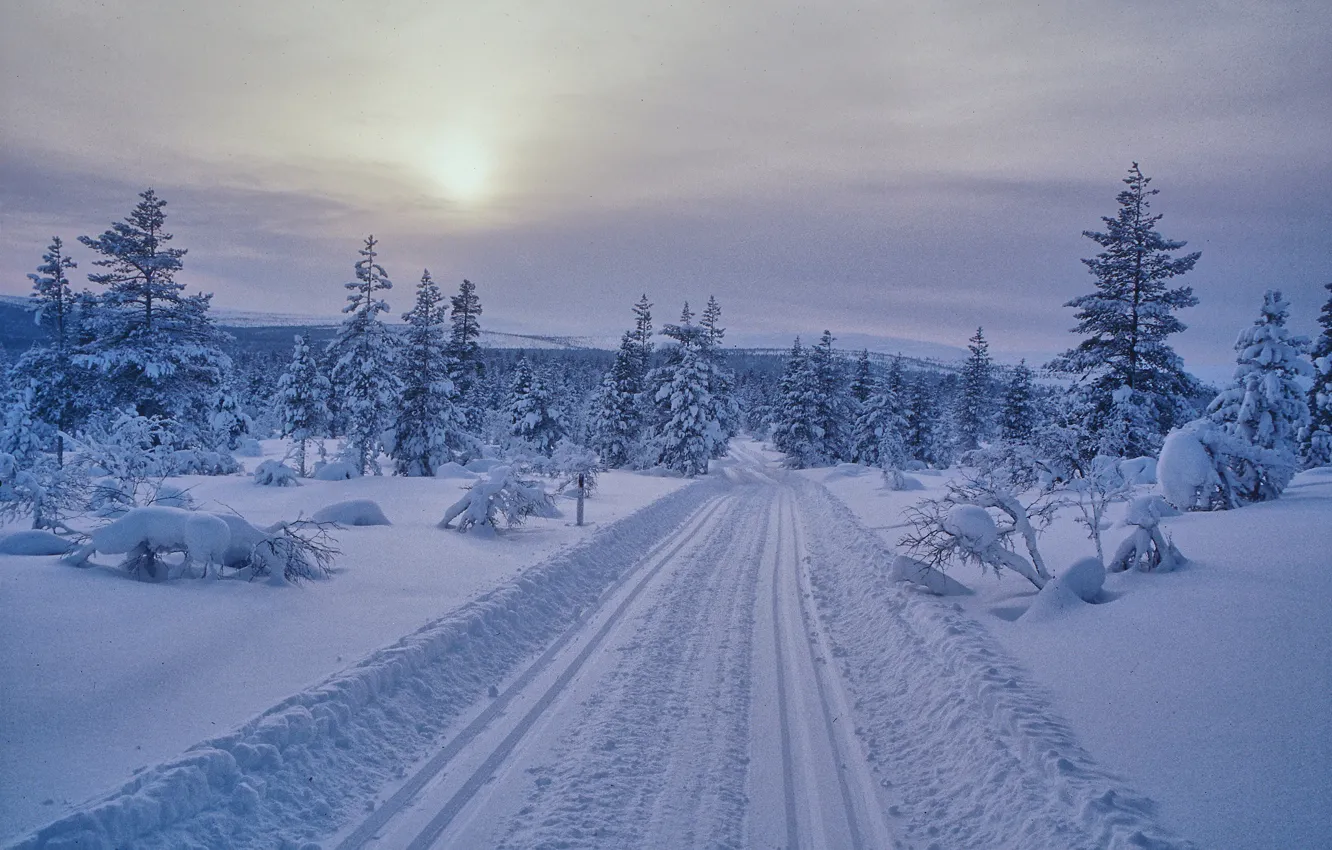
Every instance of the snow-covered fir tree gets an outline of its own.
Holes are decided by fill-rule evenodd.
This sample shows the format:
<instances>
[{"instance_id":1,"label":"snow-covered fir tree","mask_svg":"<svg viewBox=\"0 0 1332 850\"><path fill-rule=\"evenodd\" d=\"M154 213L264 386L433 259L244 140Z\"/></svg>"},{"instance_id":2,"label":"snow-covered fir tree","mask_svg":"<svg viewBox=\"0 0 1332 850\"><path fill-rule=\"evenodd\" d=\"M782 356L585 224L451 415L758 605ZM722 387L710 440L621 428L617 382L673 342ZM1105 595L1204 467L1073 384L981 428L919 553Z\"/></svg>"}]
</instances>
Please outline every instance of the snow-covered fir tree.
<instances>
[{"instance_id":1,"label":"snow-covered fir tree","mask_svg":"<svg viewBox=\"0 0 1332 850\"><path fill-rule=\"evenodd\" d=\"M515 367L513 381L510 389L507 406L511 434L523 440L544 456L549 457L553 452L557 444L568 432L563 413L556 405L555 397L542 375L532 367L525 355L520 355Z\"/></svg>"},{"instance_id":2,"label":"snow-covered fir tree","mask_svg":"<svg viewBox=\"0 0 1332 850\"><path fill-rule=\"evenodd\" d=\"M64 436L88 412L81 383L85 373L74 365L71 355L80 341L78 331L81 315L75 308L79 302L71 288L67 272L78 264L64 251L63 241L54 236L37 271L27 276L34 283L31 299L38 323L48 330L48 344L34 347L23 353L15 365L11 380L26 387L33 415L55 427L56 465L63 466Z\"/></svg>"},{"instance_id":3,"label":"snow-covered fir tree","mask_svg":"<svg viewBox=\"0 0 1332 850\"><path fill-rule=\"evenodd\" d=\"M658 416L653 428L652 443L658 464L691 477L707 473L710 459L716 455L717 444L727 441L721 425L714 417L715 405L708 388L712 375L705 350L707 331L691 324L687 305L680 325L667 325L662 332L678 342L668 356L668 364L655 372L660 381L655 396Z\"/></svg>"},{"instance_id":4,"label":"snow-covered fir tree","mask_svg":"<svg viewBox=\"0 0 1332 850\"><path fill-rule=\"evenodd\" d=\"M363 474L370 471L381 475L377 457L383 447L384 437L396 415L400 388L396 371L396 340L380 317L390 307L378 294L393 288L384 268L376 261L378 241L369 235L359 253L362 258L355 265L356 280L344 284L350 292L343 310L347 315L336 338L329 344L330 376L337 402L337 412L343 421L344 457Z\"/></svg>"},{"instance_id":5,"label":"snow-covered fir tree","mask_svg":"<svg viewBox=\"0 0 1332 850\"><path fill-rule=\"evenodd\" d=\"M877 389L877 382L875 378L867 349L863 349L858 355L853 367L849 393L850 397L856 405L863 405Z\"/></svg>"},{"instance_id":6,"label":"snow-covered fir tree","mask_svg":"<svg viewBox=\"0 0 1332 850\"><path fill-rule=\"evenodd\" d=\"M717 423L723 438L714 442L714 457L722 457L728 449L729 439L740 431L740 412L735 393L735 378L724 362L724 354L721 347L726 330L720 326L721 308L715 297L710 296L699 325L702 330L701 341L703 358L708 372L708 393L711 405L708 416Z\"/></svg>"},{"instance_id":7,"label":"snow-covered fir tree","mask_svg":"<svg viewBox=\"0 0 1332 850\"><path fill-rule=\"evenodd\" d=\"M772 420L772 440L774 448L786 454L788 464L804 467L817 462L816 438L812 432L814 384L806 350L797 336L787 357L778 385L778 397Z\"/></svg>"},{"instance_id":8,"label":"snow-covered fir tree","mask_svg":"<svg viewBox=\"0 0 1332 850\"><path fill-rule=\"evenodd\" d=\"M653 321L651 313L652 305L649 301L647 295L643 294L639 301L632 307L635 319L635 324L632 335L639 357L638 369L640 383L646 378L654 348L653 337Z\"/></svg>"},{"instance_id":9,"label":"snow-covered fir tree","mask_svg":"<svg viewBox=\"0 0 1332 850\"><path fill-rule=\"evenodd\" d=\"M395 425L393 454L396 474L410 476L431 476L440 465L464 456L474 448L475 440L468 434L466 417L459 404L458 391L451 377L457 367L443 329L448 316L443 305L444 297L426 269L418 284L415 305L403 316L408 325L400 357L401 407Z\"/></svg>"},{"instance_id":10,"label":"snow-covered fir tree","mask_svg":"<svg viewBox=\"0 0 1332 850\"><path fill-rule=\"evenodd\" d=\"M215 391L212 401L212 410L209 420L209 430L203 443L204 447L219 451L232 451L239 447L240 440L253 432L254 426L252 418L241 409L238 394L227 382Z\"/></svg>"},{"instance_id":11,"label":"snow-covered fir tree","mask_svg":"<svg viewBox=\"0 0 1332 850\"><path fill-rule=\"evenodd\" d=\"M1034 393L1033 374L1023 358L1014 370L1005 388L1000 417L1000 436L1004 441L1012 443L1025 443L1032 439L1036 429L1038 415Z\"/></svg>"},{"instance_id":12,"label":"snow-covered fir tree","mask_svg":"<svg viewBox=\"0 0 1332 850\"><path fill-rule=\"evenodd\" d=\"M132 405L143 415L170 417L198 434L208 432L214 395L233 366L221 349L223 338L208 315L212 294L184 295L184 286L173 278L183 267L184 249L166 247L173 235L165 231L165 202L149 189L140 194L140 201L124 221L115 223L98 238L80 237L80 241L102 257L93 264L108 270L88 275L91 282L106 286L91 324L90 339L75 356L75 361L102 374L103 380L97 382L98 404L104 408Z\"/></svg>"},{"instance_id":13,"label":"snow-covered fir tree","mask_svg":"<svg viewBox=\"0 0 1332 850\"><path fill-rule=\"evenodd\" d=\"M992 363L982 328L978 327L976 333L968 342L969 356L963 369L961 390L955 406L955 434L957 450L964 452L978 448L981 441L988 436L990 425L992 404L991 399Z\"/></svg>"},{"instance_id":14,"label":"snow-covered fir tree","mask_svg":"<svg viewBox=\"0 0 1332 850\"><path fill-rule=\"evenodd\" d=\"M1065 303L1077 310L1078 325L1072 331L1087 337L1076 347L1051 361L1050 370L1076 376L1090 434L1115 425L1110 420L1126 411L1125 404L1116 405L1116 390L1127 387L1132 410L1146 412L1137 422L1119 423L1126 431L1123 451L1129 455L1155 454L1163 434L1191 414L1186 398L1195 390L1195 381L1183 371L1182 361L1168 343L1168 338L1186 328L1173 312L1198 304L1189 286L1169 287L1167 282L1192 270L1201 255L1197 252L1177 257L1171 253L1187 243L1165 239L1155 228L1163 216L1149 214L1149 198L1159 191L1147 188L1150 181L1134 162L1123 182L1129 187L1118 195L1119 213L1115 218L1104 218L1106 232L1084 231L1084 235L1105 249L1095 257L1082 260L1096 280L1096 291Z\"/></svg>"},{"instance_id":15,"label":"snow-covered fir tree","mask_svg":"<svg viewBox=\"0 0 1332 850\"><path fill-rule=\"evenodd\" d=\"M1237 365L1232 385L1221 392L1208 407L1209 418L1236 436L1254 445L1290 454L1293 462L1297 449L1297 436L1310 420L1305 391L1298 379L1311 376L1313 370L1304 353L1308 345L1307 339L1291 335L1285 326L1290 304L1274 289L1265 293L1260 315L1253 325L1241 332L1235 344Z\"/></svg>"},{"instance_id":16,"label":"snow-covered fir tree","mask_svg":"<svg viewBox=\"0 0 1332 850\"><path fill-rule=\"evenodd\" d=\"M274 400L279 422L279 436L291 439L298 474L304 478L308 473L307 459L309 442L327 435L329 420L327 400L331 394L331 384L303 336L296 335L291 363L279 378Z\"/></svg>"},{"instance_id":17,"label":"snow-covered fir tree","mask_svg":"<svg viewBox=\"0 0 1332 850\"><path fill-rule=\"evenodd\" d=\"M933 436L933 426L937 416L938 407L933 389L924 375L917 374L915 378L907 382L902 413L906 421L906 428L904 434L904 448L909 459L929 463L932 456Z\"/></svg>"},{"instance_id":18,"label":"snow-covered fir tree","mask_svg":"<svg viewBox=\"0 0 1332 850\"><path fill-rule=\"evenodd\" d=\"M1311 351L1314 368L1314 377L1308 392L1307 400L1310 411L1310 421L1301 436L1301 449L1305 465L1309 468L1332 465L1332 294L1330 294L1319 315L1318 322L1323 329ZM1324 287L1332 293L1332 282Z\"/></svg>"},{"instance_id":19,"label":"snow-covered fir tree","mask_svg":"<svg viewBox=\"0 0 1332 850\"><path fill-rule=\"evenodd\" d=\"M787 454L786 463L795 468L826 465L850 457L850 413L842 364L832 347L833 338L830 331L825 330L817 346L805 350L797 337L780 383L780 406L774 421L774 446Z\"/></svg>"},{"instance_id":20,"label":"snow-covered fir tree","mask_svg":"<svg viewBox=\"0 0 1332 850\"><path fill-rule=\"evenodd\" d=\"M642 408L639 398L643 390L640 368L641 350L633 332L626 331L611 368L605 375L595 398L591 425L589 429L589 446L598 453L607 468L620 468L629 464L634 456L634 450L642 436Z\"/></svg>"},{"instance_id":21,"label":"snow-covered fir tree","mask_svg":"<svg viewBox=\"0 0 1332 850\"><path fill-rule=\"evenodd\" d=\"M450 315L451 329L448 345L448 353L454 363L451 378L455 385L458 398L469 426L474 430L479 427L484 415L482 411L483 404L475 396L474 387L484 373L484 367L480 355L479 337L481 332L479 317L483 311L475 286L470 280L464 279L460 285L458 294L450 297Z\"/></svg>"},{"instance_id":22,"label":"snow-covered fir tree","mask_svg":"<svg viewBox=\"0 0 1332 850\"><path fill-rule=\"evenodd\" d=\"M902 400L886 381L879 381L871 374L867 379L858 376L853 388L859 383L868 394L859 406L853 433L853 461L889 469L899 469L906 460L904 439L907 423L901 412Z\"/></svg>"}]
</instances>

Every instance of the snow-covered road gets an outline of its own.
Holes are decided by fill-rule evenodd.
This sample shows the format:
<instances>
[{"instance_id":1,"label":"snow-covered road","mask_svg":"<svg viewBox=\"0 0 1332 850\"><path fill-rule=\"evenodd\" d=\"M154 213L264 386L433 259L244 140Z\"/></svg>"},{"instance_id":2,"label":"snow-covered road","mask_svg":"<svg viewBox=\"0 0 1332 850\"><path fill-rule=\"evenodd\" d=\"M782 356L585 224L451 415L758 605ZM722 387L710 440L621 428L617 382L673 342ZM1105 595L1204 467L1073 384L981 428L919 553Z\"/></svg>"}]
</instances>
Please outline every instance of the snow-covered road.
<instances>
[{"instance_id":1,"label":"snow-covered road","mask_svg":"<svg viewBox=\"0 0 1332 850\"><path fill-rule=\"evenodd\" d=\"M144 847L212 846L309 848L638 847L648 848L1185 847L1155 822L1154 805L1099 768L1026 677L973 620L947 604L882 580L887 552L824 488L771 467L755 451L740 446L706 483L679 492L602 532L585 546L529 570L523 578L277 707L230 736L201 744L84 814L52 826L24 847L92 835Z\"/></svg>"},{"instance_id":2,"label":"snow-covered road","mask_svg":"<svg viewBox=\"0 0 1332 850\"><path fill-rule=\"evenodd\" d=\"M890 833L865 755L851 725L844 690L828 660L826 642L816 625L802 568L800 519L793 491L749 469L749 479L714 500L662 544L585 618L582 628L547 651L366 820L342 837L340 847L533 847L561 845L616 847L890 847Z\"/></svg>"}]
</instances>

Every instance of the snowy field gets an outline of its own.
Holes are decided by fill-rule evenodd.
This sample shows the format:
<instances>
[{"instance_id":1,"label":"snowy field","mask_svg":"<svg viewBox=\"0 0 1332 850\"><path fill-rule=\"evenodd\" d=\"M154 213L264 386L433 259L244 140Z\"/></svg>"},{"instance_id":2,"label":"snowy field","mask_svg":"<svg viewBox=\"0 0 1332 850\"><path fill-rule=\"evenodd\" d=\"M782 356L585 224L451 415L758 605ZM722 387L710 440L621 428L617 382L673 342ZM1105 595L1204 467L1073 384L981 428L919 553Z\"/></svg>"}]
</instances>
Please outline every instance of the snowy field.
<instances>
[{"instance_id":1,"label":"snowy field","mask_svg":"<svg viewBox=\"0 0 1332 850\"><path fill-rule=\"evenodd\" d=\"M564 519L534 519L493 541L434 528L446 508L462 494L459 480L371 476L338 483L303 479L300 487L256 487L248 476L194 477L171 480L188 489L202 510L236 511L261 526L355 497L378 501L393 526L346 528L336 534L341 553L331 580L275 589L263 582L178 580L160 584L132 581L117 567L121 556L96 556L98 566L82 570L62 564L56 557L0 556L0 718L0 840L11 839L124 782L136 771L174 757L196 742L226 731L517 575L522 569L579 543L610 523L683 486L686 481L613 471L603 474L586 510L587 526L575 527L573 500L558 499ZM277 441L265 441L266 449L281 456Z\"/></svg>"},{"instance_id":2,"label":"snowy field","mask_svg":"<svg viewBox=\"0 0 1332 850\"><path fill-rule=\"evenodd\" d=\"M1332 609L1332 467L1302 472L1277 501L1216 513L1194 513L1166 520L1163 527L1190 562L1183 570L1165 574L1113 573L1106 578L1106 604L1079 606L1063 617L1031 622L1017 620L1036 594L1028 582L1013 574L981 576L974 568L956 567L948 573L977 592L952 598L1053 695L1053 704L1094 757L1160 805L1159 819L1203 846L1219 848L1286 848L1326 846L1332 829ZM885 490L878 470L846 467L801 472L826 487L890 547L904 532L902 510L924 496L939 495L950 472L914 473L924 491ZM1084 530L1065 515L1041 539L1042 552L1055 572L1094 552ZM1116 526L1104 534L1110 548L1129 532ZM1123 516L1120 502L1111 519Z\"/></svg>"},{"instance_id":3,"label":"snowy field","mask_svg":"<svg viewBox=\"0 0 1332 850\"><path fill-rule=\"evenodd\" d=\"M1104 601L1035 621L1020 619L1035 593L1023 578L949 571L976 592L941 600L884 578L909 504L941 491L949 473L914 473L923 490L886 491L879 471L855 466L787 472L757 443L734 440L731 457L700 482L609 472L588 507L589 528L540 518L490 541L433 528L459 482L388 477L260 489L241 477L186 479L203 508L228 506L262 524L349 498L376 499L394 525L341 530L338 570L330 580L288 588L236 581L133 582L109 565L80 570L47 557L0 556L0 678L17 686L0 690L1 842L31 847L98 834L113 844L142 847L583 846L885 846L1290 848L1319 846L1332 830L1332 680L1332 522L1332 470L1302 472L1277 502L1167 519L1165 527L1190 563L1177 573L1110 575ZM1055 573L1093 550L1082 529L1064 516L1040 541Z\"/></svg>"}]
</instances>

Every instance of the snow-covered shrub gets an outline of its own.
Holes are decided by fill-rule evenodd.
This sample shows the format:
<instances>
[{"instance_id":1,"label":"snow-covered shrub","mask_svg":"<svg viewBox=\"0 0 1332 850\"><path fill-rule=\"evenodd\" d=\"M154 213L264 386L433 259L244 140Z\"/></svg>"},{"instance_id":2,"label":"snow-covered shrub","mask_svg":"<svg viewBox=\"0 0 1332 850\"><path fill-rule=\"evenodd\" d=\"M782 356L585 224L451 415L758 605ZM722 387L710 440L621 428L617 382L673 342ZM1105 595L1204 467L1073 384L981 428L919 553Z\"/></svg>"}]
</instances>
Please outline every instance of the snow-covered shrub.
<instances>
[{"instance_id":1,"label":"snow-covered shrub","mask_svg":"<svg viewBox=\"0 0 1332 850\"><path fill-rule=\"evenodd\" d=\"M244 457L261 457L263 453L262 447L259 441L251 437L246 437L239 440L235 454Z\"/></svg>"},{"instance_id":2,"label":"snow-covered shrub","mask_svg":"<svg viewBox=\"0 0 1332 850\"><path fill-rule=\"evenodd\" d=\"M300 486L296 471L272 458L259 463L253 474L255 484L263 486L275 486L279 487L294 486Z\"/></svg>"},{"instance_id":3,"label":"snow-covered shrub","mask_svg":"<svg viewBox=\"0 0 1332 850\"><path fill-rule=\"evenodd\" d=\"M1035 498L1024 504L1018 496L1029 490L1036 473L1019 465L997 464L949 483L947 493L942 498L923 500L906 511L907 520L912 529L898 541L913 556L939 570L956 561L977 563L998 573L1007 568L1025 577L1039 589L1050 579L1037 545L1037 533L1051 521L1060 501L1050 490L1037 490ZM1021 538L1029 557L1016 554L1012 539L1015 535Z\"/></svg>"},{"instance_id":4,"label":"snow-covered shrub","mask_svg":"<svg viewBox=\"0 0 1332 850\"><path fill-rule=\"evenodd\" d=\"M438 466L434 473L434 477L441 479L452 479L475 480L480 476L478 474L470 471L461 465L454 461L449 461Z\"/></svg>"},{"instance_id":5,"label":"snow-covered shrub","mask_svg":"<svg viewBox=\"0 0 1332 850\"><path fill-rule=\"evenodd\" d=\"M215 476L235 474L241 470L241 464L228 452L191 448L172 451L168 468L169 474L180 475L190 474Z\"/></svg>"},{"instance_id":6,"label":"snow-covered shrub","mask_svg":"<svg viewBox=\"0 0 1332 850\"><path fill-rule=\"evenodd\" d=\"M595 490L601 465L598 455L591 449L574 443L567 439L561 439L548 459L539 455L533 458L532 471L556 480L556 492L562 492L571 487L577 488L579 476L583 476L585 494L590 494Z\"/></svg>"},{"instance_id":7,"label":"snow-covered shrub","mask_svg":"<svg viewBox=\"0 0 1332 850\"><path fill-rule=\"evenodd\" d=\"M1105 517L1106 510L1111 503L1123 500L1130 492L1131 486L1122 471L1121 462L1112 457L1102 456L1094 457L1085 475L1073 477L1061 484L1061 491L1068 495L1066 500L1078 510L1079 514L1074 520L1088 529L1088 537L1094 542L1098 559L1104 564L1104 553L1101 534L1108 526Z\"/></svg>"},{"instance_id":8,"label":"snow-covered shrub","mask_svg":"<svg viewBox=\"0 0 1332 850\"><path fill-rule=\"evenodd\" d=\"M368 499L354 499L339 502L329 505L315 512L312 518L315 522L326 523L334 523L345 526L369 526L392 525L376 501Z\"/></svg>"},{"instance_id":9,"label":"snow-covered shrub","mask_svg":"<svg viewBox=\"0 0 1332 850\"><path fill-rule=\"evenodd\" d=\"M887 571L886 578L890 581L908 582L922 587L936 595L966 595L972 592L969 588L937 569L923 562L904 555L897 555Z\"/></svg>"},{"instance_id":10,"label":"snow-covered shrub","mask_svg":"<svg viewBox=\"0 0 1332 850\"><path fill-rule=\"evenodd\" d=\"M158 581L168 578L169 567L160 559L162 554L173 552L184 553L185 558L181 568L183 574L196 561L203 561L206 576L213 565L222 565L230 535L227 524L216 516L168 507L151 506L132 509L119 518L93 531L87 543L65 557L68 563L83 566L94 552L126 555L124 566L135 576Z\"/></svg>"},{"instance_id":11,"label":"snow-covered shrub","mask_svg":"<svg viewBox=\"0 0 1332 850\"><path fill-rule=\"evenodd\" d=\"M560 516L550 498L540 486L532 482L521 480L511 466L497 466L491 470L486 478L476 483L464 496L448 509L439 524L439 528L448 528L454 519L458 520L457 528L461 533L473 528L491 532L496 530L500 518L510 527L521 523L530 515L551 518Z\"/></svg>"},{"instance_id":12,"label":"snow-covered shrub","mask_svg":"<svg viewBox=\"0 0 1332 850\"><path fill-rule=\"evenodd\" d=\"M214 514L228 525L229 539L223 558L223 566L239 571L249 568L252 577L269 577L270 583L275 584L327 577L334 557L339 553L328 534L332 524L306 520L278 523L267 528L257 527L236 514Z\"/></svg>"},{"instance_id":13,"label":"snow-covered shrub","mask_svg":"<svg viewBox=\"0 0 1332 850\"><path fill-rule=\"evenodd\" d=\"M1101 600L1101 593L1107 571L1098 558L1084 558L1074 564L1066 571L1055 577L1041 589L1026 612L1018 619L1023 622L1029 622L1056 619L1075 609Z\"/></svg>"},{"instance_id":14,"label":"snow-covered shrub","mask_svg":"<svg viewBox=\"0 0 1332 850\"><path fill-rule=\"evenodd\" d=\"M1153 485L1157 483L1157 475L1156 471L1157 461L1155 457L1145 456L1143 457L1121 459L1118 464L1120 474L1128 485Z\"/></svg>"},{"instance_id":15,"label":"snow-covered shrub","mask_svg":"<svg viewBox=\"0 0 1332 850\"><path fill-rule=\"evenodd\" d=\"M1174 430L1166 437L1157 466L1158 488L1167 501L1180 510L1220 510L1238 508L1245 504L1276 498L1290 481L1298 466L1293 452L1268 449L1249 442L1227 431L1209 419L1198 419Z\"/></svg>"},{"instance_id":16,"label":"snow-covered shrub","mask_svg":"<svg viewBox=\"0 0 1332 850\"><path fill-rule=\"evenodd\" d=\"M52 456L39 453L28 458L26 464L12 454L0 452L0 522L14 521L23 516L31 516L33 529L67 530L62 518L85 508L87 479L82 470L74 467L59 467Z\"/></svg>"},{"instance_id":17,"label":"snow-covered shrub","mask_svg":"<svg viewBox=\"0 0 1332 850\"><path fill-rule=\"evenodd\" d=\"M1107 568L1113 571L1123 571L1135 568L1141 571L1170 571L1184 562L1184 558L1172 542L1166 540L1159 529L1161 519L1181 515L1178 511L1159 495L1151 494L1137 497L1130 502L1123 524L1134 531L1121 543Z\"/></svg>"}]
</instances>

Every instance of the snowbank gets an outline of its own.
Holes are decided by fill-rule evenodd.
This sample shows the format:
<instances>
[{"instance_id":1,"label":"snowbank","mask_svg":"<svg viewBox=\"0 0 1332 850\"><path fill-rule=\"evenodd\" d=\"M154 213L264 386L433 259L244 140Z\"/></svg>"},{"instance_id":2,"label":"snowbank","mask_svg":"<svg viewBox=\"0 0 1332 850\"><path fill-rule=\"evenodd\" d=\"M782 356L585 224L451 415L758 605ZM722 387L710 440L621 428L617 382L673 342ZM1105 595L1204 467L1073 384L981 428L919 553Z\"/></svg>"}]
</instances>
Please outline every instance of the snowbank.
<instances>
[{"instance_id":1,"label":"snowbank","mask_svg":"<svg viewBox=\"0 0 1332 850\"><path fill-rule=\"evenodd\" d=\"M76 547L67 539L48 531L40 530L29 530L11 533L0 537L0 554L30 556L64 555Z\"/></svg>"},{"instance_id":2,"label":"snowbank","mask_svg":"<svg viewBox=\"0 0 1332 850\"><path fill-rule=\"evenodd\" d=\"M367 499L354 499L334 503L316 511L311 518L316 522L331 522L346 526L383 526L392 525L377 502Z\"/></svg>"}]
</instances>

